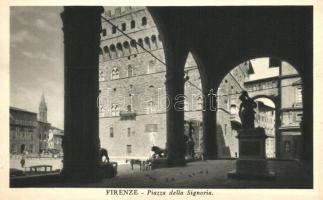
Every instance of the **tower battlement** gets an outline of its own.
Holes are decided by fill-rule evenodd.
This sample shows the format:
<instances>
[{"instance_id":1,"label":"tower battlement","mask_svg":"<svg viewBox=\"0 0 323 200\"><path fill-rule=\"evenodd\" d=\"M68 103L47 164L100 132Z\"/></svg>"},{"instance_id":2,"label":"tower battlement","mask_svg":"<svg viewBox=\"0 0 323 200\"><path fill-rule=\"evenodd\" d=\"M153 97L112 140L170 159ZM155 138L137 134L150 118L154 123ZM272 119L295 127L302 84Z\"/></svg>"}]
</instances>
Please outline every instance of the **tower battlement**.
<instances>
[{"instance_id":1,"label":"tower battlement","mask_svg":"<svg viewBox=\"0 0 323 200\"><path fill-rule=\"evenodd\" d=\"M144 7L139 7L135 6L137 7L127 6L123 6L121 7L116 7L113 9L106 8L106 10L104 12L104 16L109 19L119 17L123 15L132 13L138 10L141 10L146 8Z\"/></svg>"}]
</instances>

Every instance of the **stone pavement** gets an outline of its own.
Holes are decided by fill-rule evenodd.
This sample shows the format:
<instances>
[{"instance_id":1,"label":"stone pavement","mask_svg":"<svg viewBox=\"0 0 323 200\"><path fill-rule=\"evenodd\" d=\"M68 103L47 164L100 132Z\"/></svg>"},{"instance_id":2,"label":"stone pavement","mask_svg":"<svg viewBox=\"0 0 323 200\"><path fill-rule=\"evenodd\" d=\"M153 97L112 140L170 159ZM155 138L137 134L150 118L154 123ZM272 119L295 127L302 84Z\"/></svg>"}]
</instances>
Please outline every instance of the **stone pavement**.
<instances>
[{"instance_id":1,"label":"stone pavement","mask_svg":"<svg viewBox=\"0 0 323 200\"><path fill-rule=\"evenodd\" d=\"M129 165L121 165L120 164L117 177L110 179L105 179L95 183L87 184L80 184L76 187L107 188L129 188L194 188L311 188L310 180L303 168L297 161L282 161L272 160L267 162L270 169L275 171L277 176L275 180L244 180L228 179L226 174L235 168L235 160L215 160L205 162L201 161L188 163L186 167L180 167L157 169L149 171L139 171L139 169L131 171ZM69 183L61 183L63 184L48 185L43 187L68 187Z\"/></svg>"}]
</instances>

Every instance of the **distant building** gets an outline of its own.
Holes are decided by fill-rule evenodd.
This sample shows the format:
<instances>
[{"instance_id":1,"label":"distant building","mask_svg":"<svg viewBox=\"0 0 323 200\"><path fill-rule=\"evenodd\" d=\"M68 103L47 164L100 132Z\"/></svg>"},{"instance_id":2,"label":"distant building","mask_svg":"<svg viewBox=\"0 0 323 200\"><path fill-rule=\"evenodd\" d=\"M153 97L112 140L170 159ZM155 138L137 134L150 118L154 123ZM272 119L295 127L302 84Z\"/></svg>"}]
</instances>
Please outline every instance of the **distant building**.
<instances>
[{"instance_id":1,"label":"distant building","mask_svg":"<svg viewBox=\"0 0 323 200\"><path fill-rule=\"evenodd\" d=\"M45 99L44 94L42 94L41 101L39 104L39 109L38 124L39 142L39 152L44 152L48 149L48 145L49 129L51 125L47 121L47 105Z\"/></svg>"},{"instance_id":2,"label":"distant building","mask_svg":"<svg viewBox=\"0 0 323 200\"><path fill-rule=\"evenodd\" d=\"M62 142L64 134L64 132L63 130L52 126L51 128L50 126L49 132L48 145L48 149L54 149L60 151L58 152L63 152L62 146Z\"/></svg>"},{"instance_id":3,"label":"distant building","mask_svg":"<svg viewBox=\"0 0 323 200\"><path fill-rule=\"evenodd\" d=\"M23 153L32 154L38 154L44 152L53 147L58 150L62 151L61 143L62 144L63 131L57 128L51 126L51 125L47 120L47 106L44 95L42 95L40 104L39 105L39 109L38 120L37 117L37 113L28 111L20 108L10 107L10 154L19 154ZM53 134L53 139L51 142L49 139L49 133Z\"/></svg>"},{"instance_id":4,"label":"distant building","mask_svg":"<svg viewBox=\"0 0 323 200\"><path fill-rule=\"evenodd\" d=\"M276 144L275 138L276 134L275 133L275 108L267 105L260 101L256 101L257 105L255 119L255 127L261 127L265 129L265 132L268 137L266 140L266 157L269 158L275 158L276 156L276 147L275 142Z\"/></svg>"},{"instance_id":5,"label":"distant building","mask_svg":"<svg viewBox=\"0 0 323 200\"><path fill-rule=\"evenodd\" d=\"M275 153L275 157L279 159L299 159L302 151L301 130L300 123L301 125L303 111L302 98L302 80L295 68L285 61L281 61L270 57L269 64L269 68L279 68L279 74L277 76L249 81L246 81L244 85L249 94L252 98L264 97L272 100L275 105ZM273 141L272 137L267 139L267 145L274 146L269 144ZM267 134L272 135L272 133L269 129L265 129ZM264 123L263 126L267 126Z\"/></svg>"},{"instance_id":6,"label":"distant building","mask_svg":"<svg viewBox=\"0 0 323 200\"><path fill-rule=\"evenodd\" d=\"M39 153L39 143L37 113L32 112L18 108L10 107L10 154L32 153Z\"/></svg>"},{"instance_id":7,"label":"distant building","mask_svg":"<svg viewBox=\"0 0 323 200\"><path fill-rule=\"evenodd\" d=\"M285 62L281 62L280 71L280 92L281 96L280 101L281 106L280 111L280 117L281 121L278 132L279 140L279 157L283 159L299 159L302 151L302 146L301 125L303 113L302 90L302 81L297 71L292 66Z\"/></svg>"}]
</instances>

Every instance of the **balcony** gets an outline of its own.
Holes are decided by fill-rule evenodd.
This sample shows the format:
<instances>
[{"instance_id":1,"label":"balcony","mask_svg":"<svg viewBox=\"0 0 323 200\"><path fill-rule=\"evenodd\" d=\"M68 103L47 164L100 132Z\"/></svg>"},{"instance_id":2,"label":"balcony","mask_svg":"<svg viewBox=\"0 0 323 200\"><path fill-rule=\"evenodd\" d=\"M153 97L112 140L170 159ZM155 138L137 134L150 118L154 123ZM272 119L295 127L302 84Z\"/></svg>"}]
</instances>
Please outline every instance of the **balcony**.
<instances>
[{"instance_id":1,"label":"balcony","mask_svg":"<svg viewBox=\"0 0 323 200\"><path fill-rule=\"evenodd\" d=\"M237 130L239 130L241 126L241 121L239 116L237 115L239 114L231 114L230 116L230 120L232 129Z\"/></svg>"},{"instance_id":2,"label":"balcony","mask_svg":"<svg viewBox=\"0 0 323 200\"><path fill-rule=\"evenodd\" d=\"M135 120L136 118L137 112L135 111L120 111L119 116L120 114L120 120Z\"/></svg>"}]
</instances>

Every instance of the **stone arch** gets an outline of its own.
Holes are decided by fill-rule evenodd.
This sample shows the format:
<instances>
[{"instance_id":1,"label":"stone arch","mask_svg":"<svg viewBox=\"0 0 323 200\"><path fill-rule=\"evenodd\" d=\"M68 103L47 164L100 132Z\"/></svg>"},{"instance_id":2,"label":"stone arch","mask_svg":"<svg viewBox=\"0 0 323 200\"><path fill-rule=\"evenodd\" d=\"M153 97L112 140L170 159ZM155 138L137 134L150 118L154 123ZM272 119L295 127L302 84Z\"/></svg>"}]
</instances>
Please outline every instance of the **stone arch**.
<instances>
[{"instance_id":1,"label":"stone arch","mask_svg":"<svg viewBox=\"0 0 323 200\"><path fill-rule=\"evenodd\" d=\"M225 75L224 68L238 64L240 60L267 55L280 57L288 61L299 70L300 75L303 79L306 90L303 96L305 105L307 123L303 124L307 137L307 146L304 150L306 163L310 172L313 155L311 148L313 147L312 128L312 98L312 68L313 63L312 58L312 8L289 8L282 7L276 8L269 7L255 8L250 7L244 8L201 7L192 9L188 8L150 7L149 10L155 19L159 18L157 26L162 34L162 38L168 61L172 67L182 67L181 61L187 50L194 49L204 64L207 77L207 87L216 87L216 83ZM100 17L102 8L87 8L88 10L76 12L65 6L62 16L66 33L66 39L72 43L65 43L66 47L73 46L73 38L83 39L92 44L98 34L101 21ZM79 151L72 150L75 145L65 145L64 151L73 156L64 156L64 167L71 170L63 170L71 173L70 177L91 176L94 168L85 156L79 156ZM94 38L87 35L68 32L81 18L86 27L96 22ZM79 122L83 119L90 119L89 124L96 124L95 117L91 116L86 118L88 112L75 115L76 105L72 105L64 112L74 114L73 122ZM64 142L70 144L73 138L81 137L82 142L87 140L87 131L79 129L82 134L76 134L71 122L67 124L68 131L72 136ZM89 51L87 61L91 62L97 54L98 48L93 49L86 46L81 46L83 51ZM213 17L215 13L219 17L223 17L224 20L212 21L212 26L206 22L209 17ZM98 97L91 88L83 93L88 93L90 101ZM179 157L181 149L168 149L168 151L180 150L176 154L172 154L170 161L175 160ZM72 162L76 158L84 159L85 167L78 166L78 162ZM80 77L75 73L65 79L71 81L77 82L73 77ZM75 98L67 92L65 100L75 100L80 97ZM182 131L176 127L171 127L170 131L174 133ZM66 55L68 59L73 58L73 53L68 51ZM91 136L91 144L97 144L97 140ZM170 166L182 164L180 163L169 162ZM181 70L177 69L175 75L181 74ZM174 24L181 25L180 29L174 27ZM92 80L84 76L83 81ZM228 10L232 12L231 16L226 14ZM79 87L81 97L83 87ZM177 44L178 35L182 37ZM202 36L200 30L206 30ZM77 61L72 62L77 68ZM69 90L78 91L76 87ZM171 117L178 113L172 112ZM206 15L199 15L204 11ZM229 37L216 37L220 35ZM97 67L94 62L92 67ZM94 126L93 130L94 134L96 130ZM175 54L172 59L171 53ZM176 141L177 137L172 137ZM90 158L95 158L94 154ZM189 43L186 47L185 42ZM193 29L190 27L198 27Z\"/></svg>"},{"instance_id":2,"label":"stone arch","mask_svg":"<svg viewBox=\"0 0 323 200\"><path fill-rule=\"evenodd\" d=\"M268 99L274 103L276 107L278 103L278 99L279 100L277 96L273 96L261 95L257 95L255 96L251 96L251 98L255 100L255 99L264 98Z\"/></svg>"}]
</instances>

